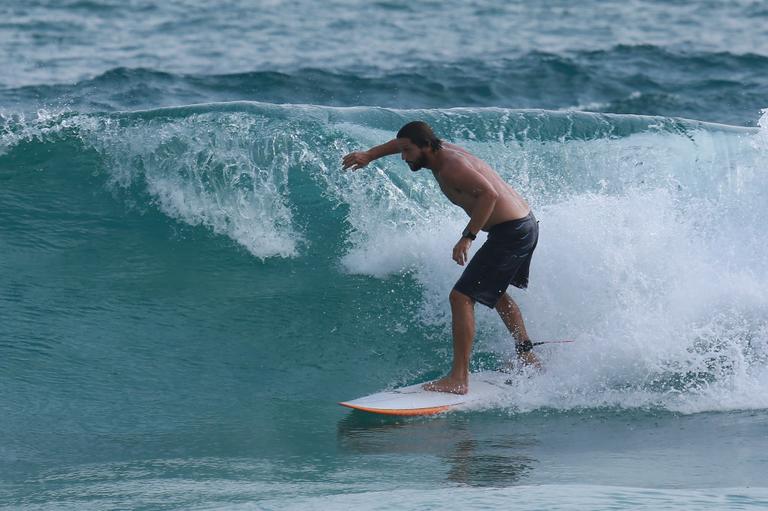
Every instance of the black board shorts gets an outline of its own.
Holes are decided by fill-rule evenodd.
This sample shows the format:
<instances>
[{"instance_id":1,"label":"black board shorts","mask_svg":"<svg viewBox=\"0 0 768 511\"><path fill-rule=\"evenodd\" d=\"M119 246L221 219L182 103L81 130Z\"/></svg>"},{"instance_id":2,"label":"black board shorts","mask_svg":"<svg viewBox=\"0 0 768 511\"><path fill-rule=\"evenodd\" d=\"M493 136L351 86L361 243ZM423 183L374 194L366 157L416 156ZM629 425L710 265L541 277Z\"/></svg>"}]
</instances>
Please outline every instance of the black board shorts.
<instances>
[{"instance_id":1,"label":"black board shorts","mask_svg":"<svg viewBox=\"0 0 768 511\"><path fill-rule=\"evenodd\" d=\"M493 309L510 284L519 288L527 288L529 280L530 262L538 241L538 222L531 211L526 217L497 224L489 229L487 240L472 258L461 276L455 285L454 289Z\"/></svg>"}]
</instances>

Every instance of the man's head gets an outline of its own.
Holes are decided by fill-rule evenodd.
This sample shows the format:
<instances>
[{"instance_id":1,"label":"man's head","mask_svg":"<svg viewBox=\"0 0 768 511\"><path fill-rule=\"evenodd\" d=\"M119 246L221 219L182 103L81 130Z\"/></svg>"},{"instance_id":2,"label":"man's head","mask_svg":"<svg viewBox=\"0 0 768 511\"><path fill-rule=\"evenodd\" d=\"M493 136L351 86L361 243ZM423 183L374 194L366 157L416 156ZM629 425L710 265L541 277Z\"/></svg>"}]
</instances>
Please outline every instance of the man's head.
<instances>
[{"instance_id":1,"label":"man's head","mask_svg":"<svg viewBox=\"0 0 768 511\"><path fill-rule=\"evenodd\" d=\"M431 155L438 151L442 148L442 141L436 137L430 126L426 123L422 121L413 121L403 126L398 132L396 137L400 142L401 153L402 157L413 171L419 170L427 165Z\"/></svg>"}]
</instances>

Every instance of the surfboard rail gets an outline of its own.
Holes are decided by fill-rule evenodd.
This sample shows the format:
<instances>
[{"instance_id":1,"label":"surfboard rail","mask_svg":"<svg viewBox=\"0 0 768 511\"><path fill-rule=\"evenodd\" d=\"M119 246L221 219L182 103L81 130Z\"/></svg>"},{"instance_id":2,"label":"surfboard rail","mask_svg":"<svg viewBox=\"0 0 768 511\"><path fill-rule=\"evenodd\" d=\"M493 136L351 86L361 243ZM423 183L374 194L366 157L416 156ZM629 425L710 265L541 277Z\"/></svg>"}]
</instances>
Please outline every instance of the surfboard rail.
<instances>
[{"instance_id":1,"label":"surfboard rail","mask_svg":"<svg viewBox=\"0 0 768 511\"><path fill-rule=\"evenodd\" d=\"M453 407L450 405L445 405L432 407L409 409L384 409L354 405L347 402L339 402L338 404L352 409L375 414L397 416L421 416L434 415L448 410Z\"/></svg>"}]
</instances>

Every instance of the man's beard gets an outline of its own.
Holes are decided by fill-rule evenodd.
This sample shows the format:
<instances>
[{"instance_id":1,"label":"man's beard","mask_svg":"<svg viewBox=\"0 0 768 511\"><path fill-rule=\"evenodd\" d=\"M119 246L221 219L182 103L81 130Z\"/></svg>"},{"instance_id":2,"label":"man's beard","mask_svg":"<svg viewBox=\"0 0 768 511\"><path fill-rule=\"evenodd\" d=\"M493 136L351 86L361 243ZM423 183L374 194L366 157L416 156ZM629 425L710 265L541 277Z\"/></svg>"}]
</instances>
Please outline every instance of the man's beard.
<instances>
[{"instance_id":1,"label":"man's beard","mask_svg":"<svg viewBox=\"0 0 768 511\"><path fill-rule=\"evenodd\" d=\"M423 168L427 164L426 157L423 155L413 162L407 162L407 163L412 171L415 172Z\"/></svg>"}]
</instances>

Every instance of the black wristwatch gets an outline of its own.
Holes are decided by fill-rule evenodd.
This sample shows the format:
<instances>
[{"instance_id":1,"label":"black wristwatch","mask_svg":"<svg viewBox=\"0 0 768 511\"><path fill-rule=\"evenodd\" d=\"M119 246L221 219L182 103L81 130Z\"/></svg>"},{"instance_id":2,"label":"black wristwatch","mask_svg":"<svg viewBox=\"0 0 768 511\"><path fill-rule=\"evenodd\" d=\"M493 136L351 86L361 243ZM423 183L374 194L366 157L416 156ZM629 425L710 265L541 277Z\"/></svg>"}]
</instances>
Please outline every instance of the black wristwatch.
<instances>
[{"instance_id":1,"label":"black wristwatch","mask_svg":"<svg viewBox=\"0 0 768 511\"><path fill-rule=\"evenodd\" d=\"M463 231L462 236L463 237L469 238L470 240L474 240L476 239L476 235L472 233L469 229L469 227L468 227Z\"/></svg>"}]
</instances>

